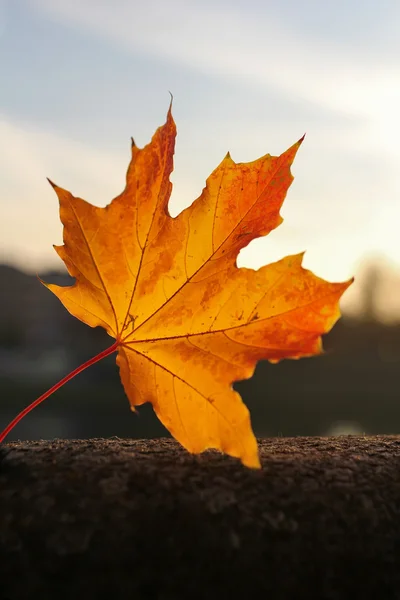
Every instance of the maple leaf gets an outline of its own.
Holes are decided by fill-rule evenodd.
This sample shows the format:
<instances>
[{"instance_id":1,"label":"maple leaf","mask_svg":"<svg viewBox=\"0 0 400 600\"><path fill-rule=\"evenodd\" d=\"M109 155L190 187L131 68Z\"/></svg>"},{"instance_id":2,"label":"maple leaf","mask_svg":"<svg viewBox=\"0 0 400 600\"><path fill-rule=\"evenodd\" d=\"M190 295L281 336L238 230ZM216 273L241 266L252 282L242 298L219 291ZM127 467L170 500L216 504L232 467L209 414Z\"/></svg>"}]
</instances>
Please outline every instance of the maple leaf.
<instances>
[{"instance_id":1,"label":"maple leaf","mask_svg":"<svg viewBox=\"0 0 400 600\"><path fill-rule=\"evenodd\" d=\"M117 360L123 385L132 408L150 401L158 417L171 434L190 452L198 453L208 448L215 448L240 459L247 466L260 467L257 445L251 426L249 412L231 383L252 377L257 361L264 359L272 361L322 353L321 335L329 330L339 317L339 298L351 282L329 283L301 267L302 254L291 256L257 270L236 267L238 252L253 239L267 234L282 222L279 212L292 178L290 167L302 139L278 157L267 155L251 163L235 163L228 154L210 176L200 197L174 219L168 213L176 129L170 108L165 124L157 130L149 144L141 150L132 143L132 155L123 192L104 208L97 207L52 184L59 198L64 244L55 248L76 283L68 287L46 284L71 314L92 327L101 326L116 340Z\"/></svg>"}]
</instances>

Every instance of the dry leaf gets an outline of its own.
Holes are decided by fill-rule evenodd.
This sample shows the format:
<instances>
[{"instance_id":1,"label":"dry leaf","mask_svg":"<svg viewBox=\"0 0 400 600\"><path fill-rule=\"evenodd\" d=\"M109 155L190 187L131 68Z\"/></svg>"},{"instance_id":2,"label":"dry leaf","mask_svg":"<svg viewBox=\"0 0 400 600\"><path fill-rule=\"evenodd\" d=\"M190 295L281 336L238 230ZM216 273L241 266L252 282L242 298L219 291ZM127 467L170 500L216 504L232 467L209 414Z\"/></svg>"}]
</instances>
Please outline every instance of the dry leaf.
<instances>
[{"instance_id":1,"label":"dry leaf","mask_svg":"<svg viewBox=\"0 0 400 600\"><path fill-rule=\"evenodd\" d=\"M70 313L92 327L101 326L118 342L118 363L123 384L132 408L150 401L158 417L175 438L190 452L197 453L209 448L215 448L240 459L246 466L259 467L257 444L251 427L249 412L231 383L252 377L257 361L264 359L275 361L288 357L296 358L321 353L321 335L329 330L339 317L338 300L350 283L328 283L301 267L302 254L291 256L256 270L236 267L238 252L253 239L267 234L282 222L279 211L292 179L290 167L302 139L279 157L267 155L251 163L235 163L228 154L208 179L202 195L174 219L168 213L176 129L170 110L165 125L157 130L150 144L142 150L133 145L125 190L105 208L98 208L54 185L60 204L60 217L64 227L64 245L55 248L76 281L70 288L48 284Z\"/></svg>"}]
</instances>

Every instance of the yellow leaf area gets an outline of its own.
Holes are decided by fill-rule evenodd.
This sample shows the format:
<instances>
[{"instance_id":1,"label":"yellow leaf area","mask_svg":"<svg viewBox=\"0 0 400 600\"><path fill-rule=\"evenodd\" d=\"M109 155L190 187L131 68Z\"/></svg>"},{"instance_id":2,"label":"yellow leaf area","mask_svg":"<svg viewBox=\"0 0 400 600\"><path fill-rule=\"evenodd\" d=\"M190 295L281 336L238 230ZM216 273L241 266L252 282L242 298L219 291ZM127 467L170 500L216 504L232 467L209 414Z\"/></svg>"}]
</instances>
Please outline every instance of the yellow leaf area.
<instances>
[{"instance_id":1,"label":"yellow leaf area","mask_svg":"<svg viewBox=\"0 0 400 600\"><path fill-rule=\"evenodd\" d=\"M171 434L190 452L197 453L213 447L239 459L248 467L260 467L256 440L251 427L249 412L231 383L252 377L257 361L264 359L272 361L321 353L321 335L329 330L340 316L338 300L350 283L328 283L301 267L302 254L291 256L256 270L236 267L238 252L253 239L267 234L282 222L279 212L292 178L290 166L302 140L278 157L267 155L251 163L235 163L228 154L210 176L199 198L174 219L168 213L176 127L170 109L166 123L157 130L150 143L142 150L132 144L132 157L127 174L125 190L105 208L99 208L54 185L60 204L60 217L64 226L63 245L54 247L76 281L71 287L47 286L74 316L92 327L101 326L118 342L117 362L125 390L132 408L150 401L158 417Z\"/></svg>"}]
</instances>

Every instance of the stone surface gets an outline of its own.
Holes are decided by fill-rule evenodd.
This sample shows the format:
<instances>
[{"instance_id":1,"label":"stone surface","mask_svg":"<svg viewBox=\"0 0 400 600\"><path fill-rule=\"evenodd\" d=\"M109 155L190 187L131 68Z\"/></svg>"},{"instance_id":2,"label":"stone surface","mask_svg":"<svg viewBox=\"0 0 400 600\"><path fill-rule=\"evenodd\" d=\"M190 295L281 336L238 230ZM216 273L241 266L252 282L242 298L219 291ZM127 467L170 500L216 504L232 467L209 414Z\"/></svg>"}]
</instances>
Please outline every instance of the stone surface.
<instances>
[{"instance_id":1,"label":"stone surface","mask_svg":"<svg viewBox=\"0 0 400 600\"><path fill-rule=\"evenodd\" d=\"M218 598L323 599L400 599L400 436L350 437L330 438L283 438L259 440L263 469L257 472L242 467L238 462L214 451L191 457L172 440L127 440L123 439L61 440L4 444L0 449L0 595L3 600L97 598L158 600Z\"/></svg>"}]
</instances>

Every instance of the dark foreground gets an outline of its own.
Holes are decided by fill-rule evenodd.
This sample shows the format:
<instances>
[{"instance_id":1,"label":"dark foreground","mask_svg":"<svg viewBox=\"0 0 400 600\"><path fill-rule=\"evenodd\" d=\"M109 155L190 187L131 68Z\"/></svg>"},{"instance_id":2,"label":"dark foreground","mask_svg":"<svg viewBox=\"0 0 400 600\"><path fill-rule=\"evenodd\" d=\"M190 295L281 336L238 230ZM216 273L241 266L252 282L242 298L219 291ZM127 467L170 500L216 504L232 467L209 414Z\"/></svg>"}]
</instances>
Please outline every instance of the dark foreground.
<instances>
[{"instance_id":1,"label":"dark foreground","mask_svg":"<svg viewBox=\"0 0 400 600\"><path fill-rule=\"evenodd\" d=\"M151 600L256 598L261 599L400 599L400 436L352 437L334 438L292 438L269 439L260 441L263 471L249 471L234 460L212 451L193 458L171 440L136 441L123 439L9 443L0 448L0 583L2 600L98 598Z\"/></svg>"}]
</instances>

